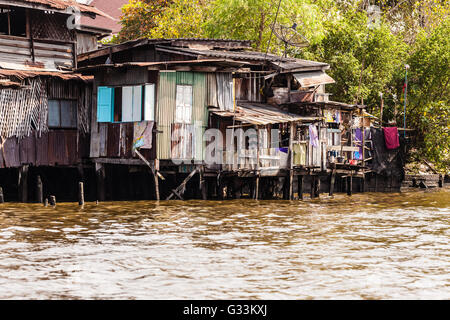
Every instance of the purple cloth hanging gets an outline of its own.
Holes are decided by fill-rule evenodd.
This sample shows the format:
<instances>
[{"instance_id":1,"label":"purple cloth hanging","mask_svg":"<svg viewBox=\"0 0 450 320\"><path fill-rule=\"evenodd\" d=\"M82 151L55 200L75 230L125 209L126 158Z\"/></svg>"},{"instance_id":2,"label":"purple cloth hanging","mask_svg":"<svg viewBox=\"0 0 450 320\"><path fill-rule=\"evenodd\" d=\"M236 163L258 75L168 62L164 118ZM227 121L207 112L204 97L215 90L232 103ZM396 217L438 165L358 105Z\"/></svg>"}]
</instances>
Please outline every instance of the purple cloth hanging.
<instances>
[{"instance_id":1,"label":"purple cloth hanging","mask_svg":"<svg viewBox=\"0 0 450 320\"><path fill-rule=\"evenodd\" d=\"M317 148L318 146L318 134L316 126L311 124L310 126L309 124L309 131L310 143L313 147Z\"/></svg>"},{"instance_id":2,"label":"purple cloth hanging","mask_svg":"<svg viewBox=\"0 0 450 320\"><path fill-rule=\"evenodd\" d=\"M357 159L362 159L362 154L363 150L362 145L363 138L361 129L357 128L355 131L355 143L359 148L359 152L355 152L354 154L354 158Z\"/></svg>"}]
</instances>

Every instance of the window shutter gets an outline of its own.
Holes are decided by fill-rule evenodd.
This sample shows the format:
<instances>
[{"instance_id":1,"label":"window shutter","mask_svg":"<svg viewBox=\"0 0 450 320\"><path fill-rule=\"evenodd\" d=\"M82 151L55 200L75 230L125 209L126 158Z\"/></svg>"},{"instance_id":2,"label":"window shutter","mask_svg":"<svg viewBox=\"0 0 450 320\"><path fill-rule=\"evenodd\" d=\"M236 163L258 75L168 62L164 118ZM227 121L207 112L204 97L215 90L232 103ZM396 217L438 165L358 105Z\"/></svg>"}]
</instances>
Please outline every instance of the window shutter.
<instances>
[{"instance_id":1,"label":"window shutter","mask_svg":"<svg viewBox=\"0 0 450 320\"><path fill-rule=\"evenodd\" d=\"M153 84L149 84L145 85L145 91L144 112L144 120L147 121L154 121L155 107L155 85Z\"/></svg>"},{"instance_id":2,"label":"window shutter","mask_svg":"<svg viewBox=\"0 0 450 320\"><path fill-rule=\"evenodd\" d=\"M133 91L132 120L135 122L142 121L142 86L135 86L133 87Z\"/></svg>"},{"instance_id":3,"label":"window shutter","mask_svg":"<svg viewBox=\"0 0 450 320\"><path fill-rule=\"evenodd\" d=\"M113 107L114 101L113 94L114 96L113 88L107 87L98 87L97 110L97 122L112 122L113 116Z\"/></svg>"},{"instance_id":4,"label":"window shutter","mask_svg":"<svg viewBox=\"0 0 450 320\"><path fill-rule=\"evenodd\" d=\"M122 88L122 121L125 122L129 122L133 121L133 87L131 86L126 86Z\"/></svg>"}]
</instances>

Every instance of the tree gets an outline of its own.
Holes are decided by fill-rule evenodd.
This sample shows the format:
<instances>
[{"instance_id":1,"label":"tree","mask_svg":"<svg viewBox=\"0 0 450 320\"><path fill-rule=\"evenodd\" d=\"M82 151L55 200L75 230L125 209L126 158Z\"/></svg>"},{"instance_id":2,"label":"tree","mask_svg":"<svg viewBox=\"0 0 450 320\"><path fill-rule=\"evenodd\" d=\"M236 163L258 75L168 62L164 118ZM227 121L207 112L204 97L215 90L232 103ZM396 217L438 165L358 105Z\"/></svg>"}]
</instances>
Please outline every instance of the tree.
<instances>
[{"instance_id":1,"label":"tree","mask_svg":"<svg viewBox=\"0 0 450 320\"><path fill-rule=\"evenodd\" d=\"M122 13L121 20L122 28L118 36L112 42L121 42L149 36L152 29L156 27L155 17L159 15L165 7L167 7L171 0L130 0L130 2L122 7Z\"/></svg>"},{"instance_id":2,"label":"tree","mask_svg":"<svg viewBox=\"0 0 450 320\"><path fill-rule=\"evenodd\" d=\"M422 149L423 156L434 162L443 171L450 172L450 89L449 85L450 77L450 21L446 20L430 33L423 31L418 35L417 41L408 60L410 67L409 77L408 104L407 112L408 126L418 129L418 147Z\"/></svg>"},{"instance_id":3,"label":"tree","mask_svg":"<svg viewBox=\"0 0 450 320\"><path fill-rule=\"evenodd\" d=\"M154 17L155 26L148 30L148 35L152 38L178 38L203 37L205 36L204 25L208 15L209 2L205 0L178 0L172 2L157 14Z\"/></svg>"}]
</instances>

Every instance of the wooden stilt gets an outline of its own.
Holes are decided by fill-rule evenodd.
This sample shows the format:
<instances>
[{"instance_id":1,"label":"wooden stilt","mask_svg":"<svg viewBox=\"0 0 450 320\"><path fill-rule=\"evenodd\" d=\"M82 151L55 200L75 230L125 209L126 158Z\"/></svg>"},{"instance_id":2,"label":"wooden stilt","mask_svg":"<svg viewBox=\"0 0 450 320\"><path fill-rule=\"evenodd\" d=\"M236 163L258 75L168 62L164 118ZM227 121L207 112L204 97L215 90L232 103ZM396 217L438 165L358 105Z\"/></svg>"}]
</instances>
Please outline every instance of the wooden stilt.
<instances>
[{"instance_id":1,"label":"wooden stilt","mask_svg":"<svg viewBox=\"0 0 450 320\"><path fill-rule=\"evenodd\" d=\"M297 176L298 180L298 196L299 200L303 200L303 183L304 177L303 175L299 175Z\"/></svg>"},{"instance_id":2,"label":"wooden stilt","mask_svg":"<svg viewBox=\"0 0 450 320\"><path fill-rule=\"evenodd\" d=\"M84 205L85 201L84 196L84 184L83 182L79 182L79 205Z\"/></svg>"},{"instance_id":3,"label":"wooden stilt","mask_svg":"<svg viewBox=\"0 0 450 320\"><path fill-rule=\"evenodd\" d=\"M42 180L40 175L38 175L36 179L36 202L42 204L43 202L43 185Z\"/></svg>"},{"instance_id":4,"label":"wooden stilt","mask_svg":"<svg viewBox=\"0 0 450 320\"><path fill-rule=\"evenodd\" d=\"M166 200L170 200L175 194L176 193L180 194L182 189L184 189L184 188L187 183L199 170L197 168L193 170L184 180L177 188L178 189L173 190L171 194L168 196ZM157 179L157 175L155 175L156 177L156 181Z\"/></svg>"},{"instance_id":5,"label":"wooden stilt","mask_svg":"<svg viewBox=\"0 0 450 320\"><path fill-rule=\"evenodd\" d=\"M318 198L320 197L320 176L317 176L315 180L314 189L314 196Z\"/></svg>"},{"instance_id":6,"label":"wooden stilt","mask_svg":"<svg viewBox=\"0 0 450 320\"><path fill-rule=\"evenodd\" d=\"M99 163L95 163L95 169L97 181L97 200L100 201L105 201L105 168L103 164Z\"/></svg>"},{"instance_id":7,"label":"wooden stilt","mask_svg":"<svg viewBox=\"0 0 450 320\"><path fill-rule=\"evenodd\" d=\"M336 174L336 166L335 164L331 164L332 166L332 170L330 178L329 195L329 196L333 196L335 182Z\"/></svg>"},{"instance_id":8,"label":"wooden stilt","mask_svg":"<svg viewBox=\"0 0 450 320\"><path fill-rule=\"evenodd\" d=\"M5 202L4 199L3 189L4 188L0 187L0 203L4 203Z\"/></svg>"},{"instance_id":9,"label":"wooden stilt","mask_svg":"<svg viewBox=\"0 0 450 320\"><path fill-rule=\"evenodd\" d=\"M311 175L311 188L310 193L311 199L314 199L315 195L315 178L317 178L313 175Z\"/></svg>"},{"instance_id":10,"label":"wooden stilt","mask_svg":"<svg viewBox=\"0 0 450 320\"><path fill-rule=\"evenodd\" d=\"M200 179L199 188L200 186L201 195L203 200L207 200L207 185L206 181L204 177L204 169L203 165L200 169Z\"/></svg>"},{"instance_id":11,"label":"wooden stilt","mask_svg":"<svg viewBox=\"0 0 450 320\"><path fill-rule=\"evenodd\" d=\"M19 168L19 200L24 203L28 202L28 165L24 165Z\"/></svg>"},{"instance_id":12,"label":"wooden stilt","mask_svg":"<svg viewBox=\"0 0 450 320\"><path fill-rule=\"evenodd\" d=\"M441 188L442 188L444 184L444 180L442 175L440 175L439 178L438 186Z\"/></svg>"},{"instance_id":13,"label":"wooden stilt","mask_svg":"<svg viewBox=\"0 0 450 320\"><path fill-rule=\"evenodd\" d=\"M49 198L49 204L53 206L56 206L56 197L53 195L52 194Z\"/></svg>"},{"instance_id":14,"label":"wooden stilt","mask_svg":"<svg viewBox=\"0 0 450 320\"><path fill-rule=\"evenodd\" d=\"M292 122L290 126L290 135L289 144L290 164L289 185L289 200L293 200L294 193L293 192L293 188L294 172L293 167L294 161L293 142L294 144L296 126L294 122Z\"/></svg>"},{"instance_id":15,"label":"wooden stilt","mask_svg":"<svg viewBox=\"0 0 450 320\"><path fill-rule=\"evenodd\" d=\"M259 190L260 178L258 172L255 180L255 181L254 199L257 200L258 200L259 194Z\"/></svg>"},{"instance_id":16,"label":"wooden stilt","mask_svg":"<svg viewBox=\"0 0 450 320\"><path fill-rule=\"evenodd\" d=\"M351 172L352 173L348 176L347 177L347 193L350 197L352 195L352 191L353 187L352 182L353 184L353 173Z\"/></svg>"}]
</instances>

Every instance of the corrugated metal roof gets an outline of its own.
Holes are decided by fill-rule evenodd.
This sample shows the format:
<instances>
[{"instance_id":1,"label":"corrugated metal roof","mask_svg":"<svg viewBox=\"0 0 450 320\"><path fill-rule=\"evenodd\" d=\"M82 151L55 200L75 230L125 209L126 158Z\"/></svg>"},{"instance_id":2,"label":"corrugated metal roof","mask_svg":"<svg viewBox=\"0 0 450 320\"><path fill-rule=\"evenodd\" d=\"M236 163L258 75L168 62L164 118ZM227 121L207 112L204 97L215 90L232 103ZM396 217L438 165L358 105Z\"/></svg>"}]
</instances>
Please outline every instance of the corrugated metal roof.
<instances>
[{"instance_id":1,"label":"corrugated metal roof","mask_svg":"<svg viewBox=\"0 0 450 320\"><path fill-rule=\"evenodd\" d=\"M70 73L57 72L35 71L12 70L0 69L0 76L14 77L20 80L23 80L27 78L32 78L40 76L46 76L55 77L59 78L63 80L74 80L89 81L93 79L93 76L84 76L80 74Z\"/></svg>"},{"instance_id":2,"label":"corrugated metal roof","mask_svg":"<svg viewBox=\"0 0 450 320\"><path fill-rule=\"evenodd\" d=\"M299 80L299 82L302 87L314 87L319 85L336 83L334 82L336 81L324 72L320 71L316 71L318 72L314 72L294 73L293 75L298 82Z\"/></svg>"},{"instance_id":3,"label":"corrugated metal roof","mask_svg":"<svg viewBox=\"0 0 450 320\"><path fill-rule=\"evenodd\" d=\"M287 112L277 108L271 105L263 104L256 104L240 103L236 108L236 112L226 111L213 111L213 113L219 116L226 117L234 117L237 121L254 125L264 125L278 123L282 123L298 121L316 121L321 119L321 117L306 117Z\"/></svg>"},{"instance_id":4,"label":"corrugated metal roof","mask_svg":"<svg viewBox=\"0 0 450 320\"><path fill-rule=\"evenodd\" d=\"M6 0L0 0L0 4L15 6L19 6L28 7L39 9L40 6L46 8L64 11L71 7L79 9L83 13L94 14L106 17L112 19L114 19L107 14L100 10L92 6L79 3L74 0Z\"/></svg>"},{"instance_id":5,"label":"corrugated metal roof","mask_svg":"<svg viewBox=\"0 0 450 320\"><path fill-rule=\"evenodd\" d=\"M296 69L308 67L327 67L328 64L320 62L294 58L285 58L281 57L271 54L267 54L262 52L250 51L239 51L217 50L180 48L161 46L157 46L160 48L166 48L171 50L176 51L210 57L227 58L244 60L261 61L270 61L284 69Z\"/></svg>"}]
</instances>

